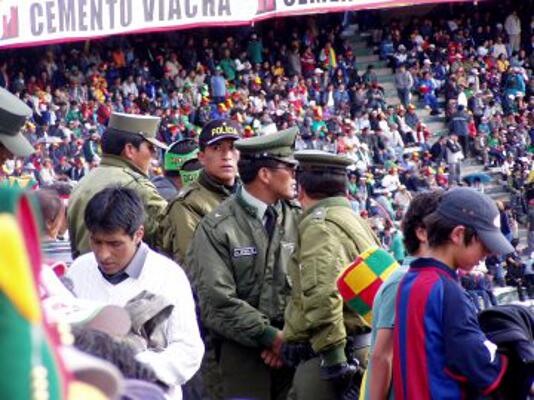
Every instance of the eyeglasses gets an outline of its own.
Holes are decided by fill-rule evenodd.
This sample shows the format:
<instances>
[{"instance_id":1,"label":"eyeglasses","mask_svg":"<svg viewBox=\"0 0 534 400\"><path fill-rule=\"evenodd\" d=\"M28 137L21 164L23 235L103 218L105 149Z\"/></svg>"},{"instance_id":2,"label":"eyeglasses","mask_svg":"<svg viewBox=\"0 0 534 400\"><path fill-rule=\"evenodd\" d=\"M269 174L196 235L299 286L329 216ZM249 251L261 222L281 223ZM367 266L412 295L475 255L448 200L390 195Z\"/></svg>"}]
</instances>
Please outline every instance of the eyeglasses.
<instances>
[{"instance_id":1,"label":"eyeglasses","mask_svg":"<svg viewBox=\"0 0 534 400\"><path fill-rule=\"evenodd\" d=\"M268 167L268 169L273 170L284 170L288 171L293 177L295 175L297 170L297 166L292 164L288 164L282 163L277 166Z\"/></svg>"}]
</instances>

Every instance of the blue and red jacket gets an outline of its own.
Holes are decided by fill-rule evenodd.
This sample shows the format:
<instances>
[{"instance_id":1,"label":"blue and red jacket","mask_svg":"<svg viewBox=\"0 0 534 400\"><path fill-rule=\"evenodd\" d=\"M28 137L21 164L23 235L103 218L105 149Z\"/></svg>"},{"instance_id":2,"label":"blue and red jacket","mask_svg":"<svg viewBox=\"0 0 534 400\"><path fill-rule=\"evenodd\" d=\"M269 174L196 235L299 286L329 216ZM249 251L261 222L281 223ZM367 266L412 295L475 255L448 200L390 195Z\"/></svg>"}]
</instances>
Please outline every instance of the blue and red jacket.
<instances>
[{"instance_id":1,"label":"blue and red jacket","mask_svg":"<svg viewBox=\"0 0 534 400\"><path fill-rule=\"evenodd\" d=\"M419 258L412 262L408 272L400 283L396 301L396 311L394 333L395 340L394 349L393 374L395 400L462 399L474 391L485 395L497 388L506 369L507 361L506 357L496 352L496 346L485 337L479 326L474 307L467 295L459 283L455 272L443 263L431 258Z\"/></svg>"}]
</instances>

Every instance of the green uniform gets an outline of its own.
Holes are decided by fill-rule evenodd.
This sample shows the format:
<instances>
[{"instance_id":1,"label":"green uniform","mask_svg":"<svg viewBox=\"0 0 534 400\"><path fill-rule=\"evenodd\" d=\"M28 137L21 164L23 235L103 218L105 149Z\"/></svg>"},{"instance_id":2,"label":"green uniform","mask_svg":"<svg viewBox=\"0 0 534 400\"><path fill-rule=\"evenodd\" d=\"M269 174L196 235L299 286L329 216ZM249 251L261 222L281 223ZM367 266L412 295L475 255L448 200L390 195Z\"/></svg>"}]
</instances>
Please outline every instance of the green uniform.
<instances>
[{"instance_id":1,"label":"green uniform","mask_svg":"<svg viewBox=\"0 0 534 400\"><path fill-rule=\"evenodd\" d=\"M215 209L224 200L231 194L231 190L227 187L214 181L204 170L200 175L199 180L182 189L176 198L169 203L160 226L160 245L162 249L177 262L182 265L188 248L196 228L201 219Z\"/></svg>"},{"instance_id":2,"label":"green uniform","mask_svg":"<svg viewBox=\"0 0 534 400\"><path fill-rule=\"evenodd\" d=\"M359 254L370 247L379 245L378 239L364 221L354 213L347 199L340 197L334 197L319 201L315 206L305 212L299 225L299 243L289 267L289 272L293 286L291 298L285 314L284 340L290 343L308 342L315 353L325 353L333 360L344 361L347 334L364 334L370 329L363 319L345 306L336 286L336 281L341 270L355 260ZM313 398L334 398L329 394L334 394L326 381L319 379L319 359L316 357L299 364L295 377L292 395L299 399L313 394ZM366 363L366 354L358 354L361 362Z\"/></svg>"},{"instance_id":3,"label":"green uniform","mask_svg":"<svg viewBox=\"0 0 534 400\"><path fill-rule=\"evenodd\" d=\"M167 204L165 200L161 197L147 176L131 163L123 158L112 155L104 155L100 165L83 178L75 189L69 201L68 214L68 225L73 257L77 257L90 251L89 240L89 234L84 222L84 215L87 204L96 193L109 186L116 185L132 188L140 195L145 207L145 242L154 247L156 230Z\"/></svg>"},{"instance_id":4,"label":"green uniform","mask_svg":"<svg viewBox=\"0 0 534 400\"><path fill-rule=\"evenodd\" d=\"M298 205L282 200L283 196L274 196L275 204L267 204L250 194L246 184L200 222L187 253L186 260L198 298L203 323L215 343L224 397L268 400L273 399L286 399L294 375L291 368L272 369L265 364L260 353L265 349L271 349L283 325L283 315L291 289L287 273L287 265L294 250L297 236L297 219L301 209ZM296 165L292 156L297 130L293 129L274 134L238 141L234 144L241 152L241 162L259 166ZM251 184L260 182L256 174Z\"/></svg>"},{"instance_id":5,"label":"green uniform","mask_svg":"<svg viewBox=\"0 0 534 400\"><path fill-rule=\"evenodd\" d=\"M366 335L371 330L363 318L346 307L336 285L337 278L342 270L356 259L358 255L370 247L380 245L378 238L366 223L352 209L349 201L344 197L328 197L318 201L304 212L298 227L299 234L298 245L290 263L288 269L293 286L290 300L285 313L284 340L290 346L301 345L310 349L305 355L295 362L298 364L289 399L336 399L339 395L334 382L330 380L321 379L319 353L325 365L339 365L347 362L347 350L365 366L367 357L367 345L355 342L351 345L347 345L348 336L355 341L365 342ZM294 158L299 159L301 171L319 175L334 174L344 178L346 165L350 164L350 160L322 152L310 151L296 153Z\"/></svg>"},{"instance_id":6,"label":"green uniform","mask_svg":"<svg viewBox=\"0 0 534 400\"><path fill-rule=\"evenodd\" d=\"M219 207L200 222L185 261L193 274L193 284L197 292L203 323L220 341L220 365L223 381L225 396L271 398L256 387L250 387L252 392L247 393L234 386L243 386L244 377L252 373L260 375L269 372L260 357L261 350L270 345L276 333L283 325L283 315L290 292L290 287L286 268L294 249L297 235L297 217L300 209L295 205L283 201L277 204L278 218L276 226L270 241L255 208L247 203L240 191L225 201ZM246 352L248 356L236 361L236 353Z\"/></svg>"},{"instance_id":7,"label":"green uniform","mask_svg":"<svg viewBox=\"0 0 534 400\"><path fill-rule=\"evenodd\" d=\"M346 307L336 285L337 278L342 269L356 259L358 255L370 247L380 245L374 233L363 220L354 213L347 199L340 197L331 197L320 201L313 207L305 212L299 224L299 244L289 266L289 272L293 286L292 294L285 315L284 339L289 342L310 342L314 351L318 353L344 347L347 333L365 333L368 327L364 320Z\"/></svg>"}]
</instances>

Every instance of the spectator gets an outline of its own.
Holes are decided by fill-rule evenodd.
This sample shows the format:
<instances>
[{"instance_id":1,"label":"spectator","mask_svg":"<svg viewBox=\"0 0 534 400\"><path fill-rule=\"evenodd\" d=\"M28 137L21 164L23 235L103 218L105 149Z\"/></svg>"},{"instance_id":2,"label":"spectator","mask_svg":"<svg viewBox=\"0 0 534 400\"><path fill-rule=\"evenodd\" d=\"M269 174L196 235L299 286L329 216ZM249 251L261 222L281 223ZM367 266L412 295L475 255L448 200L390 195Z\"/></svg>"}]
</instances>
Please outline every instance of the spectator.
<instances>
[{"instance_id":1,"label":"spectator","mask_svg":"<svg viewBox=\"0 0 534 400\"><path fill-rule=\"evenodd\" d=\"M226 91L227 91L225 78L222 75L222 70L220 67L216 67L215 73L212 77L210 81L210 88L213 99L216 104L220 104L224 102L226 98Z\"/></svg>"},{"instance_id":2,"label":"spectator","mask_svg":"<svg viewBox=\"0 0 534 400\"><path fill-rule=\"evenodd\" d=\"M510 53L515 52L520 50L521 36L521 21L517 14L517 10L513 10L512 13L507 16L504 24L504 28L508 36L510 48Z\"/></svg>"},{"instance_id":3,"label":"spectator","mask_svg":"<svg viewBox=\"0 0 534 400\"><path fill-rule=\"evenodd\" d=\"M469 130L468 132L469 115L465 112L465 108L463 105L459 105L456 112L452 115L449 124L449 132L456 135L459 139L462 146L463 152L467 157L469 154Z\"/></svg>"},{"instance_id":4,"label":"spectator","mask_svg":"<svg viewBox=\"0 0 534 400\"><path fill-rule=\"evenodd\" d=\"M455 398L461 396L464 385L468 382L473 391L488 394L497 388L507 367L507 357L496 352L497 346L489 341L481 331L475 312L458 283L456 274L458 270L470 271L479 261L491 253L506 254L512 252L513 248L492 221L499 216L497 208L490 198L468 188L456 188L445 193L435 211L424 219L428 239L429 249L424 258L420 258L411 263L410 271L403 277L398 289L394 333L399 340L395 343L393 375L395 397L419 398L439 391L441 397L446 393ZM406 329L420 328L422 335L406 336ZM421 361L435 356L440 360L438 364L426 364ZM407 305L419 304L407 311ZM429 346L429 341L436 341L435 346ZM412 356L406 357L408 346ZM423 290L422 282L430 286ZM429 328L432 332L440 334L429 335Z\"/></svg>"},{"instance_id":5,"label":"spectator","mask_svg":"<svg viewBox=\"0 0 534 400\"><path fill-rule=\"evenodd\" d=\"M73 281L75 295L79 298L125 307L128 302L142 294L147 299L156 295L159 301L171 305L170 313L155 323L150 332L144 330L136 351L136 359L152 368L159 380L169 388L168 395L181 397L181 385L191 378L199 367L203 352L203 347L196 320L194 300L190 286L184 272L175 263L153 251L143 241L143 202L133 189L110 187L99 192L89 201L84 212L84 218L91 236L91 252L79 257L68 270L67 277Z\"/></svg>"},{"instance_id":6,"label":"spectator","mask_svg":"<svg viewBox=\"0 0 534 400\"><path fill-rule=\"evenodd\" d=\"M398 96L400 100L402 105L406 107L410 104L411 100L411 91L414 85L414 80L410 72L406 68L404 64L401 64L398 69L395 75L395 85L397 90Z\"/></svg>"},{"instance_id":7,"label":"spectator","mask_svg":"<svg viewBox=\"0 0 534 400\"><path fill-rule=\"evenodd\" d=\"M446 148L446 158L448 166L449 174L449 185L455 184L460 185L461 183L461 162L465 158L460 145L458 142L458 136L454 133L452 133L447 141Z\"/></svg>"},{"instance_id":8,"label":"spectator","mask_svg":"<svg viewBox=\"0 0 534 400\"><path fill-rule=\"evenodd\" d=\"M384 282L376 295L373 305L373 312L372 335L370 351L370 359L365 379L363 399L367 400L371 398L382 399L389 398L388 393L391 393L393 369L393 355L394 341L393 330L395 318L395 300L399 283L408 270L409 263L417 257L425 257L427 250L427 244L423 220L436 209L441 192L430 192L417 195L405 214L402 225L404 241L408 255L401 266Z\"/></svg>"}]
</instances>

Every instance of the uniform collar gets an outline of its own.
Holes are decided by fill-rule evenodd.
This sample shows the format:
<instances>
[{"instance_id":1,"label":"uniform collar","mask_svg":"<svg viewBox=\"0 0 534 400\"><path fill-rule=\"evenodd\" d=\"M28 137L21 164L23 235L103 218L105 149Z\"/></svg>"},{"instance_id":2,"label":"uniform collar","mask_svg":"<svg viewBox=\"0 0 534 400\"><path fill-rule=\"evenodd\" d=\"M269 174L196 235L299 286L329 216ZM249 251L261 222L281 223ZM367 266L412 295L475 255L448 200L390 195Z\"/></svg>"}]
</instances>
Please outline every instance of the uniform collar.
<instances>
[{"instance_id":1,"label":"uniform collar","mask_svg":"<svg viewBox=\"0 0 534 400\"><path fill-rule=\"evenodd\" d=\"M320 208L327 208L331 207L338 206L346 207L352 209L352 208L348 200L344 197L339 196L337 197L331 197L320 200L313 206L308 209L303 213L302 218L304 218L308 215L312 214L315 211Z\"/></svg>"},{"instance_id":2,"label":"uniform collar","mask_svg":"<svg viewBox=\"0 0 534 400\"><path fill-rule=\"evenodd\" d=\"M434 258L426 258L422 257L416 259L410 264L410 268L414 269L414 270L426 268L435 268L439 269L443 271L454 280L458 280L457 272L444 263Z\"/></svg>"},{"instance_id":3,"label":"uniform collar","mask_svg":"<svg viewBox=\"0 0 534 400\"><path fill-rule=\"evenodd\" d=\"M231 194L236 192L237 187L239 186L237 176L235 182L233 186L231 187L222 184L218 182L213 178L207 174L205 170L202 170L199 177L198 182L207 189L213 192L222 194L226 196L230 196Z\"/></svg>"},{"instance_id":4,"label":"uniform collar","mask_svg":"<svg viewBox=\"0 0 534 400\"><path fill-rule=\"evenodd\" d=\"M146 173L141 170L134 164L120 156L113 155L109 154L105 154L102 158L101 165L108 166L131 169L141 174L146 177L148 177Z\"/></svg>"},{"instance_id":5,"label":"uniform collar","mask_svg":"<svg viewBox=\"0 0 534 400\"><path fill-rule=\"evenodd\" d=\"M238 193L240 198L244 204L245 208L248 208L258 219L262 219L269 205L258 199L252 195L243 187L241 187Z\"/></svg>"}]
</instances>

